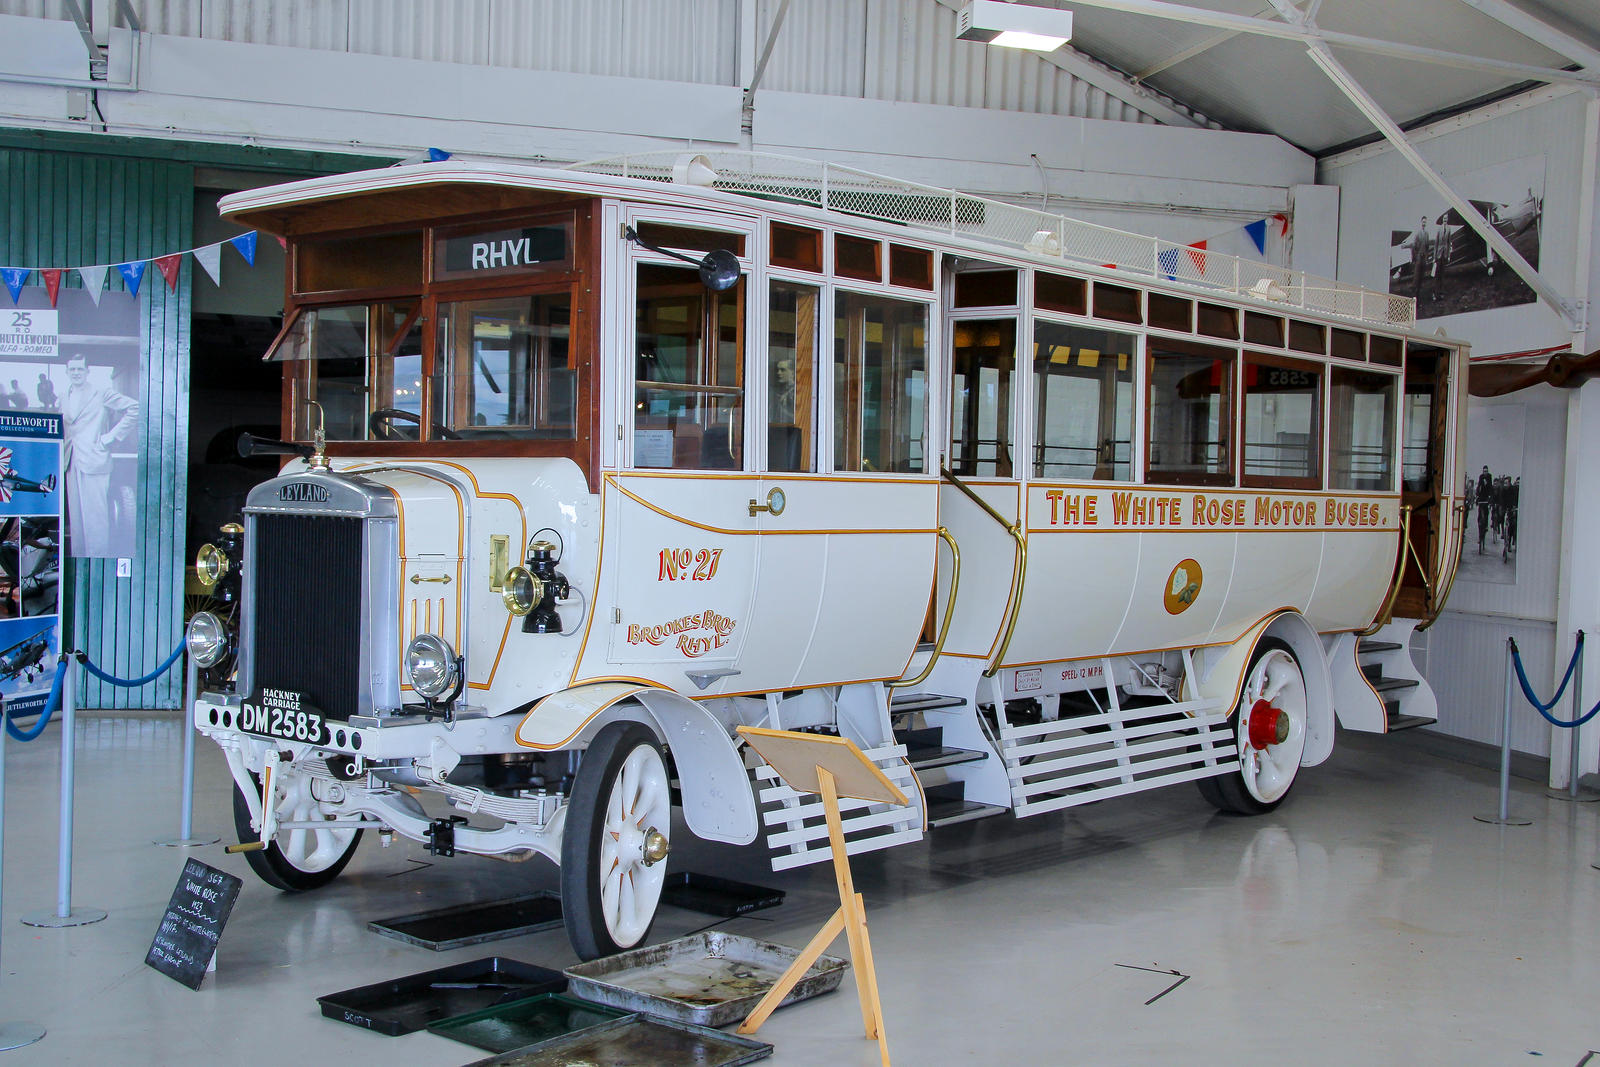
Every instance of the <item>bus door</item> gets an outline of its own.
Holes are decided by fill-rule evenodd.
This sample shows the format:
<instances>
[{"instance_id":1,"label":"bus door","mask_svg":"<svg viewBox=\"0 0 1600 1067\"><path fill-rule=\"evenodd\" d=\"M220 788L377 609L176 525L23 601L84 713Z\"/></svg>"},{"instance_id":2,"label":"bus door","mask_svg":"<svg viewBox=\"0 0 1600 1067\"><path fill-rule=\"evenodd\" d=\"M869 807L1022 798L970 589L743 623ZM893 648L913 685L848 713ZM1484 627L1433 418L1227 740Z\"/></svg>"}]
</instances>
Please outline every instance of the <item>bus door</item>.
<instances>
[{"instance_id":1,"label":"bus door","mask_svg":"<svg viewBox=\"0 0 1600 1067\"><path fill-rule=\"evenodd\" d=\"M756 520L747 503L757 495L759 479L751 472L746 427L746 346L749 294L748 274L721 291L705 285L696 266L670 262L632 247L632 391L624 422L631 467L606 478L602 594L611 600L596 613L611 619L608 663L584 662L581 673L647 678L680 691L711 694L765 687L775 679L746 665L741 653L748 634L760 554ZM703 253L719 247L743 257L746 235L641 223L638 231L646 242Z\"/></svg>"},{"instance_id":2,"label":"bus door","mask_svg":"<svg viewBox=\"0 0 1600 1067\"><path fill-rule=\"evenodd\" d=\"M774 672L787 671L783 689L898 677L915 650L933 577L937 542L937 473L927 447L929 304L879 293L830 290L811 282L774 278L769 281L763 432L757 435L765 454L760 492L749 502L761 532L759 578L746 660L772 663Z\"/></svg>"},{"instance_id":3,"label":"bus door","mask_svg":"<svg viewBox=\"0 0 1600 1067\"><path fill-rule=\"evenodd\" d=\"M1410 508L1408 557L1394 613L1403 617L1426 618L1437 608L1443 591L1439 586L1459 545L1451 538L1459 538L1452 512L1456 495L1454 433L1457 383L1453 380L1452 351L1443 347L1412 342L1405 347L1401 506ZM1491 476L1478 500L1486 535L1490 535L1495 487ZM1479 519L1476 513L1467 522L1467 537L1476 537Z\"/></svg>"},{"instance_id":4,"label":"bus door","mask_svg":"<svg viewBox=\"0 0 1600 1067\"><path fill-rule=\"evenodd\" d=\"M1022 511L1021 473L1027 458L1016 453L1022 377L1017 371L1018 314L996 315L962 311L963 307L1016 305L1017 271L984 271L956 273L951 290L955 309L949 315L948 416L949 433L947 468L954 479L941 486L940 521L954 537L961 551L961 575L954 618L943 654L989 660L998 653L1023 556L1017 528ZM941 619L950 593L948 571L942 568L935 615Z\"/></svg>"}]
</instances>

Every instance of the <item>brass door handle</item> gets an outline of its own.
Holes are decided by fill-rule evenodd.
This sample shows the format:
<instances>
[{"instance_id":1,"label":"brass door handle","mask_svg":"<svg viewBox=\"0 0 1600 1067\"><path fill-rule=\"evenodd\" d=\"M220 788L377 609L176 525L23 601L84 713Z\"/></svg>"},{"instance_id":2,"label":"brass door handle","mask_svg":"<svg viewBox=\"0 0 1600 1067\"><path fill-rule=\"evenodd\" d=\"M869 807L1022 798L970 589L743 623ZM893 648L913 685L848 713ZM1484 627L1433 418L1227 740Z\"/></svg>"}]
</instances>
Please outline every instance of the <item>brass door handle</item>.
<instances>
[{"instance_id":1,"label":"brass door handle","mask_svg":"<svg viewBox=\"0 0 1600 1067\"><path fill-rule=\"evenodd\" d=\"M411 584L417 584L426 582L431 583L450 584L452 580L449 575L437 576L431 576L413 575L410 579Z\"/></svg>"},{"instance_id":2,"label":"brass door handle","mask_svg":"<svg viewBox=\"0 0 1600 1067\"><path fill-rule=\"evenodd\" d=\"M755 499L750 499L748 503L748 514L752 518L763 511L775 516L781 515L786 506L786 496L781 488L774 487L768 492L766 504L761 504Z\"/></svg>"}]
</instances>

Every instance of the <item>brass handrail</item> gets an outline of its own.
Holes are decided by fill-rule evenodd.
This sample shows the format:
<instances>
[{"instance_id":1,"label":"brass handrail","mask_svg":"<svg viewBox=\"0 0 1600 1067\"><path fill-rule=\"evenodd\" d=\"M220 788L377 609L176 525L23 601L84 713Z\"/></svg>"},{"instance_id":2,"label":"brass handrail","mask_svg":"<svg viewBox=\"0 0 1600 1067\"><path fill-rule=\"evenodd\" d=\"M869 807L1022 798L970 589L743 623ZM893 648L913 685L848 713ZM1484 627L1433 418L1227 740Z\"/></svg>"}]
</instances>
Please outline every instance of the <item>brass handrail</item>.
<instances>
[{"instance_id":1,"label":"brass handrail","mask_svg":"<svg viewBox=\"0 0 1600 1067\"><path fill-rule=\"evenodd\" d=\"M993 677L998 670L1013 637L1017 621L1016 610L1019 604L1027 563L1027 551L1026 540L1021 531L1020 516L1017 524L1010 523L994 508L946 467L941 467L940 472L942 477L960 490L1008 532L1015 544L1013 581L1002 618L1006 620L1005 630L991 666L983 672L983 677Z\"/></svg>"},{"instance_id":2,"label":"brass handrail","mask_svg":"<svg viewBox=\"0 0 1600 1067\"><path fill-rule=\"evenodd\" d=\"M1424 631L1433 625L1441 615L1450 594L1459 571L1459 563L1464 551L1464 539L1466 531L1467 502L1463 498L1452 510L1458 513L1457 529L1451 538L1455 546L1454 557L1448 569L1448 577L1437 600L1431 603L1428 618L1417 627L1418 632Z\"/></svg>"},{"instance_id":3,"label":"brass handrail","mask_svg":"<svg viewBox=\"0 0 1600 1067\"><path fill-rule=\"evenodd\" d=\"M1370 626L1358 632L1358 637L1371 636L1389 622L1403 582L1408 556L1410 519L1413 509L1411 505L1401 505L1400 543L1394 575L1382 608Z\"/></svg>"},{"instance_id":4,"label":"brass handrail","mask_svg":"<svg viewBox=\"0 0 1600 1067\"><path fill-rule=\"evenodd\" d=\"M914 678L897 680L889 683L888 688L910 687L921 684L931 673L942 652L952 623L959 587L961 561L959 549L955 540L946 528L941 526L936 531L939 537L944 540L951 550L953 562L950 593L938 635L927 662L922 671ZM937 567L936 563L934 593L937 594Z\"/></svg>"}]
</instances>

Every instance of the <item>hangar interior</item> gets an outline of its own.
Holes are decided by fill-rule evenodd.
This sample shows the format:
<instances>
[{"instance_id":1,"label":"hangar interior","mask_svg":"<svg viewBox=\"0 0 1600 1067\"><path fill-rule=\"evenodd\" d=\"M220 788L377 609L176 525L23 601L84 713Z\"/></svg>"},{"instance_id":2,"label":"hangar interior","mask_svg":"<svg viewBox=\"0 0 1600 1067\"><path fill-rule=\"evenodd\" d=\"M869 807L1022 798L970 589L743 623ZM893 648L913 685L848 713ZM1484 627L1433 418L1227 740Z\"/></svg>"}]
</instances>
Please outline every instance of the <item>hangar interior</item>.
<instances>
[{"instance_id":1,"label":"hangar interior","mask_svg":"<svg viewBox=\"0 0 1600 1067\"><path fill-rule=\"evenodd\" d=\"M1038 814L931 823L917 842L853 857L869 915L889 1050L903 1063L1406 1062L1487 1063L1533 1055L1581 1065L1600 1045L1586 993L1600 977L1596 908L1600 725L1555 726L1515 693L1507 640L1541 699L1576 678L1552 716L1572 720L1594 701L1600 658L1577 637L1600 628L1600 467L1600 359L1588 322L1600 293L1600 19L1589 0L1045 0L987 7L1071 14L1070 43L1041 52L961 38L981 12L956 0L472 0L0 0L0 267L26 269L0 311L80 306L84 287L125 295L137 360L88 363L134 405L116 459L115 551L60 559L60 639L111 674L134 679L163 661L213 594L195 578L196 554L285 460L236 450L241 431L272 440L304 426L294 362L263 361L307 302L291 268L314 223L260 190L381 167L453 167L464 183L503 163L603 176L618 157L721 160L743 151L901 179L907 190L959 190L985 205L1158 239L1142 284L1211 284L1207 264L1231 263L1243 318L1305 310L1311 278L1335 279L1404 308L1381 324L1414 348L1471 346L1457 473L1416 508L1458 509L1447 584L1427 591L1428 625L1401 635L1432 709L1416 723L1339 730L1324 764L1303 766L1290 799L1250 818L1219 812L1203 785L1130 792ZM189 709L181 664L145 685L124 687L75 670L75 849L70 886L57 879L63 745L59 722L7 749L0 947L0 1024L24 1019L47 1034L0 1057L31 1063L279 1062L285 1055L467 1063L474 1050L429 1033L389 1039L322 1017L316 996L496 953L560 970L579 959L560 927L437 954L370 933L369 920L563 887L555 863L438 856L416 840L366 841L332 886L286 894L253 877L236 820L238 770L203 736L195 760L192 847L160 847L179 821ZM650 942L716 929L798 947L830 915L835 887L826 864L773 869L764 850L696 840L679 812L670 867L784 889L784 905L725 921L663 904ZM210 976L191 994L143 962L185 855L245 879ZM877 1062L848 991L777 1012L761 1032L778 1064ZM1047 226L1001 255L962 244L941 266L952 285L1049 248ZM598 467L643 466L647 428L624 444L620 413L615 438L592 443ZM49 913L53 894L108 918L58 929L19 921ZM1509 806L1532 825L1475 821L1495 809L1502 744L1509 754ZM945 572L913 593L931 643ZM870 594L817 626L867 628ZM4 348L0 381L50 370ZM634 257L650 231L619 237L578 228ZM957 300L942 329L990 323ZM1087 260L1097 294L1125 266ZM1292 343L1265 366L1300 374ZM969 582L997 564L968 550ZM604 330L632 318L607 307Z\"/></svg>"}]
</instances>

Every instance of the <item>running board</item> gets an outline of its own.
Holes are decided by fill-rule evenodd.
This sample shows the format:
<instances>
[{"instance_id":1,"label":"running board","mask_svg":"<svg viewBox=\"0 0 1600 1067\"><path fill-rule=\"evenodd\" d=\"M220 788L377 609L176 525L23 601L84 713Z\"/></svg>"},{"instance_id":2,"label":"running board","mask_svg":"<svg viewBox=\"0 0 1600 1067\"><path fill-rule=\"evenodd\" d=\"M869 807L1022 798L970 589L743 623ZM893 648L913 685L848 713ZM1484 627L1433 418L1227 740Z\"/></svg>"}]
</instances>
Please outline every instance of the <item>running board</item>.
<instances>
[{"instance_id":1,"label":"running board","mask_svg":"<svg viewBox=\"0 0 1600 1067\"><path fill-rule=\"evenodd\" d=\"M798 793L785 784L771 766L762 762L752 771L774 872L831 860L832 854L822 802L816 794ZM851 856L922 839L926 820L922 792L913 774L905 745L893 744L863 752L911 800L908 806L894 806L841 797L839 803L847 853Z\"/></svg>"},{"instance_id":2,"label":"running board","mask_svg":"<svg viewBox=\"0 0 1600 1067\"><path fill-rule=\"evenodd\" d=\"M1238 767L1237 749L1227 709L1221 700L1199 700L1128 708L1109 707L1102 713L1016 726L1008 723L1001 728L1000 737L1016 814L1021 817L1221 774Z\"/></svg>"}]
</instances>

